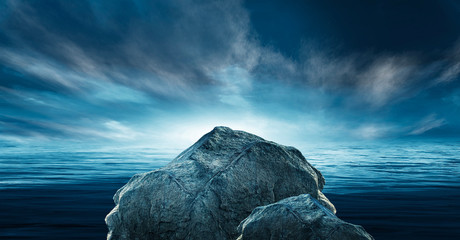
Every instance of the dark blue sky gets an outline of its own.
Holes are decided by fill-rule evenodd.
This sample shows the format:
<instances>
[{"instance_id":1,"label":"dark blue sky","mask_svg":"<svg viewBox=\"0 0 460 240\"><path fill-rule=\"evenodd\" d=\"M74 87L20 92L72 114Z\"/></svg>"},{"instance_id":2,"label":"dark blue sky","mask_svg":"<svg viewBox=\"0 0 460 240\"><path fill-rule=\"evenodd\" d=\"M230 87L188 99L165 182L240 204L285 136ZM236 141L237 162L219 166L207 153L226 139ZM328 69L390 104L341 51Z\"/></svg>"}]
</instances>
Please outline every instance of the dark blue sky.
<instances>
[{"instance_id":1,"label":"dark blue sky","mask_svg":"<svg viewBox=\"0 0 460 240\"><path fill-rule=\"evenodd\" d=\"M350 1L334 0L312 1L160 1L129 0L119 1L10 0L0 2L0 140L10 141L130 143L168 146L189 144L216 125L224 125L253 132L282 143L294 145L310 141L360 140L414 137L421 138L448 138L460 136L460 3L454 0L428 1Z\"/></svg>"}]
</instances>

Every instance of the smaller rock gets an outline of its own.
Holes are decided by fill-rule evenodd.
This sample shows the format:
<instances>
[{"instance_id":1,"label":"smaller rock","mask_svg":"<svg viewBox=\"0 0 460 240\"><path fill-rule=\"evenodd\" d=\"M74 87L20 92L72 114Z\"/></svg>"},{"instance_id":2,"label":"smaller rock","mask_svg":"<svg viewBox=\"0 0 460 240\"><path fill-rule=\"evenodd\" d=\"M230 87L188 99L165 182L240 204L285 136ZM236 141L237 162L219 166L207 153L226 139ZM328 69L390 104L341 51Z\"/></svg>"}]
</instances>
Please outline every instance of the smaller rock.
<instances>
[{"instance_id":1,"label":"smaller rock","mask_svg":"<svg viewBox=\"0 0 460 240\"><path fill-rule=\"evenodd\" d=\"M341 220L309 194L303 194L301 195L287 198L272 204L255 208L249 216L239 224L238 229L239 235L238 240L255 239L283 239L296 240L317 239L340 240L370 240L374 238L364 230L361 226L348 223Z\"/></svg>"}]
</instances>

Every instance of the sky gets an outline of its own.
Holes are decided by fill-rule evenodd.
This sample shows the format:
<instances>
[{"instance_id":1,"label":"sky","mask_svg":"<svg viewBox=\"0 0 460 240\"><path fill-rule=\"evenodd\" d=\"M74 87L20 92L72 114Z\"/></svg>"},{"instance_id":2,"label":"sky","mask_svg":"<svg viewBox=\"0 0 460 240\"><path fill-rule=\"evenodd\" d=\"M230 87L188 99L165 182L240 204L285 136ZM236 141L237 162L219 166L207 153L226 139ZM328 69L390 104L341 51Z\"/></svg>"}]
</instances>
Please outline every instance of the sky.
<instances>
[{"instance_id":1,"label":"sky","mask_svg":"<svg viewBox=\"0 0 460 240\"><path fill-rule=\"evenodd\" d=\"M112 0L83 0L77 1L55 0L6 0L0 2L0 141L7 143L39 142L48 144L69 143L132 144L163 147L185 147L216 126L222 125L251 132L283 144L296 145L306 142L395 139L452 139L460 136L460 17L460 3L455 0L381 0L266 1Z\"/></svg>"}]
</instances>

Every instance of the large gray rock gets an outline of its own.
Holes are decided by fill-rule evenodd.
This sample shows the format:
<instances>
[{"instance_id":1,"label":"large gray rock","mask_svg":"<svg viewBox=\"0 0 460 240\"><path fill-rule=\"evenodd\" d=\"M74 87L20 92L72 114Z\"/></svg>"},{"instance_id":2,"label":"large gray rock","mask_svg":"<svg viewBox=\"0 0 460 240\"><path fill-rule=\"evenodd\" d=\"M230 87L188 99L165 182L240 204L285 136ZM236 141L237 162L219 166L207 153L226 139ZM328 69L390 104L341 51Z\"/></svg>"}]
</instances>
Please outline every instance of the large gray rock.
<instances>
[{"instance_id":1,"label":"large gray rock","mask_svg":"<svg viewBox=\"0 0 460 240\"><path fill-rule=\"evenodd\" d=\"M105 219L109 229L108 239L234 239L238 237L237 227L241 221L249 215L255 207L270 204L285 198L306 193L317 199L334 213L336 209L321 192L325 182L320 172L310 165L297 149L280 145L242 131L235 131L226 127L217 127L183 152L165 167L154 171L135 175L127 184L117 191L114 197L115 207Z\"/></svg>"},{"instance_id":2,"label":"large gray rock","mask_svg":"<svg viewBox=\"0 0 460 240\"><path fill-rule=\"evenodd\" d=\"M240 234L238 240L268 239L275 240L306 240L310 239L345 240L369 240L374 239L360 226L351 224L343 221L336 217L333 213L318 202L315 198L308 194L303 194L295 197L291 197L269 205L255 208L251 214L237 227Z\"/></svg>"}]
</instances>

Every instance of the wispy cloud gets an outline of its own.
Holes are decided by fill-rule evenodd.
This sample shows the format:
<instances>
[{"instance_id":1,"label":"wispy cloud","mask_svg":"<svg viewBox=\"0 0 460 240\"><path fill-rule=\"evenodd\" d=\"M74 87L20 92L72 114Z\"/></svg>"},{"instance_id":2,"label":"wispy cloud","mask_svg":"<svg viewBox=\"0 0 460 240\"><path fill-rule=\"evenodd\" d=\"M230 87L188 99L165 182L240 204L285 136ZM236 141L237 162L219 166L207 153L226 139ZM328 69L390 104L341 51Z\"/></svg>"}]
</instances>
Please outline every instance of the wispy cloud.
<instances>
[{"instance_id":1,"label":"wispy cloud","mask_svg":"<svg viewBox=\"0 0 460 240\"><path fill-rule=\"evenodd\" d=\"M414 129L408 134L413 135L419 135L431 130L442 126L446 124L447 123L445 119L441 118L437 118L435 114L432 114L424 118L416 124L415 123Z\"/></svg>"},{"instance_id":2,"label":"wispy cloud","mask_svg":"<svg viewBox=\"0 0 460 240\"><path fill-rule=\"evenodd\" d=\"M448 55L447 60L446 66L437 80L438 83L447 82L458 80L458 79L460 75L460 39L455 46L450 50Z\"/></svg>"},{"instance_id":3,"label":"wispy cloud","mask_svg":"<svg viewBox=\"0 0 460 240\"><path fill-rule=\"evenodd\" d=\"M392 135L394 130L392 127L381 124L365 124L361 126L354 130L354 135L358 137L358 139L377 139L385 137L388 137Z\"/></svg>"},{"instance_id":4,"label":"wispy cloud","mask_svg":"<svg viewBox=\"0 0 460 240\"><path fill-rule=\"evenodd\" d=\"M306 54L306 59L303 66L307 83L324 90L343 94L346 98L348 104L355 105L360 107L367 106L374 108L379 108L412 97L421 91L434 86L439 82L439 79L445 79L448 74L451 79L458 79L459 73L455 71L455 64L452 66L448 63L435 62L423 63L417 59L417 54L375 54L367 53L344 55L336 55L325 52L311 51Z\"/></svg>"}]
</instances>

